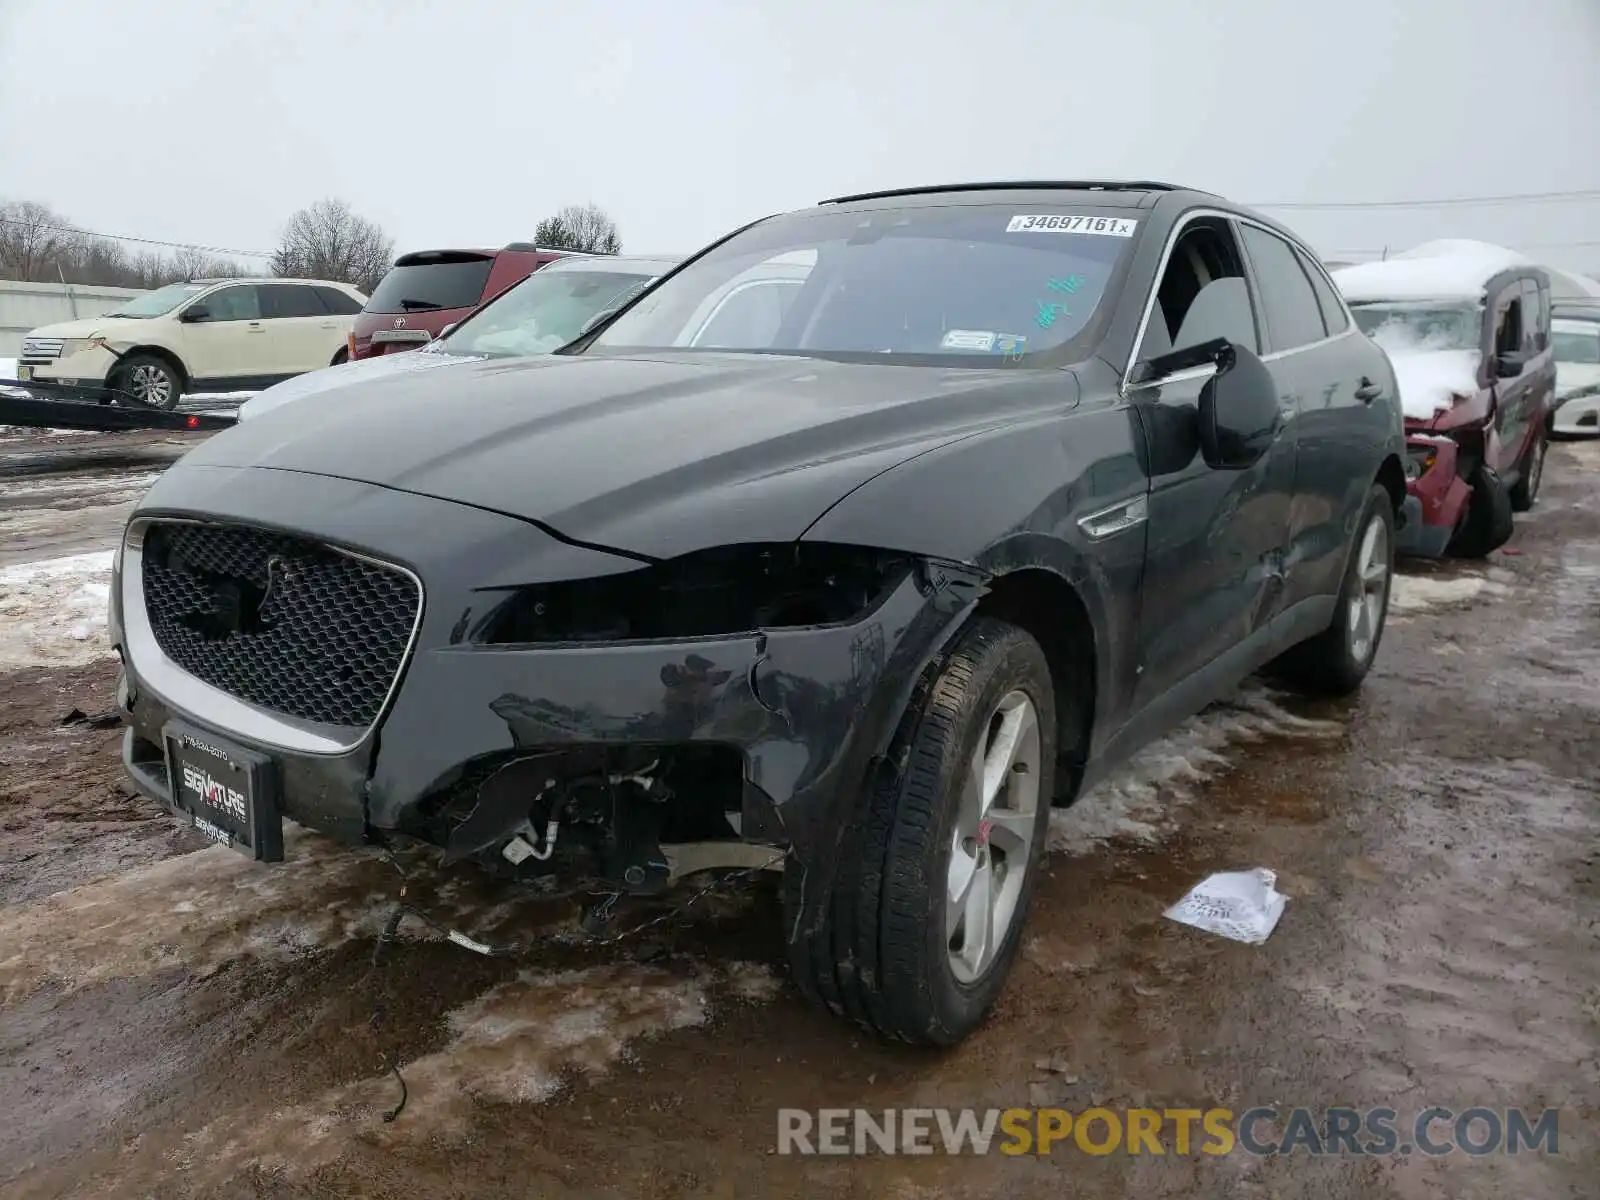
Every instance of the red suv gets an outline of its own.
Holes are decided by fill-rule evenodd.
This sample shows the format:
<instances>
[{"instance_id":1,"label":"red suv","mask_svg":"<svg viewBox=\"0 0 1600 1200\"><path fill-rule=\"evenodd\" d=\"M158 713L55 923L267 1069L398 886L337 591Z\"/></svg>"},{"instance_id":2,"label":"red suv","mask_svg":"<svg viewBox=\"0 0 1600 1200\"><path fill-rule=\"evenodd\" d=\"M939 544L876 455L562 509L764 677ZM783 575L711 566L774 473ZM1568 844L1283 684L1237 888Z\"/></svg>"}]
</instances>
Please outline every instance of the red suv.
<instances>
[{"instance_id":1,"label":"red suv","mask_svg":"<svg viewBox=\"0 0 1600 1200\"><path fill-rule=\"evenodd\" d=\"M348 340L348 357L354 360L418 348L442 334L444 329L551 261L579 252L539 248L529 243L514 242L499 250L433 250L402 255L376 288L355 321Z\"/></svg>"}]
</instances>

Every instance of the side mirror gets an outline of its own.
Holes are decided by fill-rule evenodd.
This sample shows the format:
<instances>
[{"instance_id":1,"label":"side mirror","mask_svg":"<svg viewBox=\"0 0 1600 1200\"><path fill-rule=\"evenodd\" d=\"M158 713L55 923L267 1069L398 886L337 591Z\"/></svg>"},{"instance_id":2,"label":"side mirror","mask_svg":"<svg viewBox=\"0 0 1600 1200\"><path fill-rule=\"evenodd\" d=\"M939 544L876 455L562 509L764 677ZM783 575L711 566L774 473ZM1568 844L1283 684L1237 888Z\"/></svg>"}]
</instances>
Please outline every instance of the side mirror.
<instances>
[{"instance_id":1,"label":"side mirror","mask_svg":"<svg viewBox=\"0 0 1600 1200\"><path fill-rule=\"evenodd\" d=\"M1138 362L1130 372L1128 382L1131 387L1157 384L1163 379L1178 372L1216 363L1220 370L1223 359L1230 351L1231 344L1225 338L1216 338L1209 341L1167 352Z\"/></svg>"},{"instance_id":2,"label":"side mirror","mask_svg":"<svg viewBox=\"0 0 1600 1200\"><path fill-rule=\"evenodd\" d=\"M209 320L211 315L208 308L202 304L194 304L185 309L179 316L180 321L186 323L201 322Z\"/></svg>"},{"instance_id":3,"label":"side mirror","mask_svg":"<svg viewBox=\"0 0 1600 1200\"><path fill-rule=\"evenodd\" d=\"M1263 456L1279 432L1281 420L1276 381L1264 363L1248 349L1229 342L1228 351L1218 363L1218 373L1205 383L1199 398L1199 433L1203 458L1213 469L1240 470L1251 466Z\"/></svg>"},{"instance_id":4,"label":"side mirror","mask_svg":"<svg viewBox=\"0 0 1600 1200\"><path fill-rule=\"evenodd\" d=\"M1521 374L1526 364L1526 358L1519 352L1500 354L1496 359L1496 377L1501 378L1515 378Z\"/></svg>"}]
</instances>

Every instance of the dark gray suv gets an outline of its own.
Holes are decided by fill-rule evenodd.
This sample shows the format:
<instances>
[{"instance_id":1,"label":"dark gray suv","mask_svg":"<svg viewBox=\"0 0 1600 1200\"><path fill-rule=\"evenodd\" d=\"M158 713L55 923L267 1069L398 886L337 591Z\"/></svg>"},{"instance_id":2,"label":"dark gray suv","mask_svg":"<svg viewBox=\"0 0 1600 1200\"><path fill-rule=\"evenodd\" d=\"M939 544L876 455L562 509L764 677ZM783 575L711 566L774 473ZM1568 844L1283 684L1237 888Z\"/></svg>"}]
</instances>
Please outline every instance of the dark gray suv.
<instances>
[{"instance_id":1,"label":"dark gray suv","mask_svg":"<svg viewBox=\"0 0 1600 1200\"><path fill-rule=\"evenodd\" d=\"M134 782L218 840L265 861L280 857L286 818L359 842L419 839L523 878L556 873L620 894L657 892L695 866L782 865L792 974L806 996L891 1038L949 1044L983 1020L1016 955L1052 805L1064 805L1151 739L1260 668L1314 692L1356 689L1376 655L1387 613L1396 518L1406 491L1401 416L1389 359L1360 332L1313 253L1287 229L1216 196L1156 183L1067 182L951 185L847 197L751 224L689 259L560 353L352 383L337 403L284 407L215 437L166 472L131 515L113 589L113 636L125 662L126 763Z\"/></svg>"}]
</instances>

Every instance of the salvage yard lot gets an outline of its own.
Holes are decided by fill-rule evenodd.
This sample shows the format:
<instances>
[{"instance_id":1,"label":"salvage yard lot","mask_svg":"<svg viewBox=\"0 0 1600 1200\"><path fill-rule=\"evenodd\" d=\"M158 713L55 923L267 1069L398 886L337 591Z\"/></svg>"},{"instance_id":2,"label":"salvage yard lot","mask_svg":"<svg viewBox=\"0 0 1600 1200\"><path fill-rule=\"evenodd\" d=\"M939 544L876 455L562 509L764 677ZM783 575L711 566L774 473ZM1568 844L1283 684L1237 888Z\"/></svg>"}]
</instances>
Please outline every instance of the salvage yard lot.
<instances>
[{"instance_id":1,"label":"salvage yard lot","mask_svg":"<svg viewBox=\"0 0 1600 1200\"><path fill-rule=\"evenodd\" d=\"M410 924L374 975L368 963L400 880L379 858L292 835L287 863L270 868L201 842L122 783L115 731L90 719L110 708L116 669L101 641L108 554L128 505L193 440L158 434L0 437L0 1112L0 1191L9 1196L406 1196L577 1195L1535 1197L1593 1194L1600 1043L1600 444L1553 448L1543 498L1504 553L1480 563L1406 569L1372 677L1355 701L1308 705L1252 684L1142 753L1131 767L1052 820L1053 850L1018 968L995 1016L972 1040L941 1056L894 1050L808 1010L783 980L776 890L768 882L715 894L681 922L608 948L580 944L570 900L506 894L467 870L433 879L417 860L410 896L477 937L546 937L522 960L482 959ZM775 1155L780 1108L1001 1107L1024 1105L1246 1109L1256 1105L1562 1108L1558 1157L1265 1158L1231 1155L802 1159ZM1241 946L1163 920L1161 911L1211 871L1273 867L1289 908L1266 944ZM410 1094L396 1121L381 1120L401 1094L383 1056L397 1061ZM375 995L386 1005L380 1028L368 1024Z\"/></svg>"}]
</instances>

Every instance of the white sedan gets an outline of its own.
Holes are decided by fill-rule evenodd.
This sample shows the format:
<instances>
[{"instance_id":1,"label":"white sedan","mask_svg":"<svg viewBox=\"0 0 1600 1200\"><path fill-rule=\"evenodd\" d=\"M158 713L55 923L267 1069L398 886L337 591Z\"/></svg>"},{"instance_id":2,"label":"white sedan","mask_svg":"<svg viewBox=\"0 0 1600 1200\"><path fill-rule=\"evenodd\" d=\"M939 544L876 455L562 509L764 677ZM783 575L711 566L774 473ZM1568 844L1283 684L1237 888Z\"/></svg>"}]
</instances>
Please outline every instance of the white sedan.
<instances>
[{"instance_id":1,"label":"white sedan","mask_svg":"<svg viewBox=\"0 0 1600 1200\"><path fill-rule=\"evenodd\" d=\"M1552 418L1552 431L1559 436L1600 436L1600 320L1557 318L1552 323L1552 343L1557 364L1556 409Z\"/></svg>"}]
</instances>

